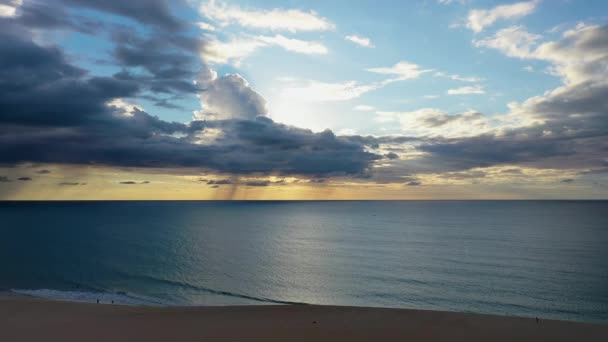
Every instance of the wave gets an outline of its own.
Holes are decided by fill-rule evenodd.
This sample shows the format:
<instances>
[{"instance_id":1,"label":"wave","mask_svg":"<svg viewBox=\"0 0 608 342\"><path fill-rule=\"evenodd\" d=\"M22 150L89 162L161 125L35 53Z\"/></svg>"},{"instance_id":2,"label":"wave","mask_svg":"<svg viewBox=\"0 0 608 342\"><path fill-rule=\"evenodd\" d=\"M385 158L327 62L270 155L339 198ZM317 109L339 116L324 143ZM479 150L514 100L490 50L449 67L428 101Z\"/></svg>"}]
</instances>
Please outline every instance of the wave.
<instances>
[{"instance_id":1,"label":"wave","mask_svg":"<svg viewBox=\"0 0 608 342\"><path fill-rule=\"evenodd\" d=\"M121 292L82 291L69 291L50 289L11 289L10 291L17 294L50 299L68 301L94 303L107 304L130 305L141 305L164 306L169 304L160 300L153 298Z\"/></svg>"},{"instance_id":2,"label":"wave","mask_svg":"<svg viewBox=\"0 0 608 342\"><path fill-rule=\"evenodd\" d=\"M229 291L215 289L192 284L184 281L173 280L147 275L126 273L118 271L114 271L123 276L151 282L154 282L170 286L202 292L217 295L243 299L259 302L274 304L304 305L308 303L291 301L269 298L261 296L255 296Z\"/></svg>"}]
</instances>

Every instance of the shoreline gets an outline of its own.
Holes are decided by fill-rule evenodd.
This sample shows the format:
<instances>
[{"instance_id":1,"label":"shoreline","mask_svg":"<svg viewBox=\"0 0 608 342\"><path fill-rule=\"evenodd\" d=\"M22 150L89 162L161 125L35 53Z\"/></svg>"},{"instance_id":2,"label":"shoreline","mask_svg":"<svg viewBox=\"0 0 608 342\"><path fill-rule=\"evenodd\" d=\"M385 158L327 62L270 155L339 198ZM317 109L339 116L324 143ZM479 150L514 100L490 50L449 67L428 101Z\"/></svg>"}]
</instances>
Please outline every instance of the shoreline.
<instances>
[{"instance_id":1,"label":"shoreline","mask_svg":"<svg viewBox=\"0 0 608 342\"><path fill-rule=\"evenodd\" d=\"M0 340L7 341L166 341L222 340L297 341L321 340L334 341L404 340L439 341L542 341L608 341L608 325L541 319L539 323L531 318L420 310L360 307L307 305L188 306L151 306L99 304L53 300L16 294L0 294Z\"/></svg>"}]
</instances>

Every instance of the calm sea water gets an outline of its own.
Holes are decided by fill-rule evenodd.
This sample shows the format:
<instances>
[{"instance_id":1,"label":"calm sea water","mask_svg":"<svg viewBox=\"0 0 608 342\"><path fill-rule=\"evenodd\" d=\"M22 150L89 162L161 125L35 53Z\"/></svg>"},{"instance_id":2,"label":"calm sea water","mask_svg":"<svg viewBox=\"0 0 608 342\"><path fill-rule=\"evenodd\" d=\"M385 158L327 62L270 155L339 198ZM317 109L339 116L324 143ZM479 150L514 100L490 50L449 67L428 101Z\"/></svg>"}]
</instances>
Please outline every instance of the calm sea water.
<instances>
[{"instance_id":1,"label":"calm sea water","mask_svg":"<svg viewBox=\"0 0 608 342\"><path fill-rule=\"evenodd\" d=\"M0 202L0 289L54 298L134 304L193 305L259 304L286 302L414 308L514 315L601 322L608 322L608 201L415 201L372 202L350 202Z\"/></svg>"}]
</instances>

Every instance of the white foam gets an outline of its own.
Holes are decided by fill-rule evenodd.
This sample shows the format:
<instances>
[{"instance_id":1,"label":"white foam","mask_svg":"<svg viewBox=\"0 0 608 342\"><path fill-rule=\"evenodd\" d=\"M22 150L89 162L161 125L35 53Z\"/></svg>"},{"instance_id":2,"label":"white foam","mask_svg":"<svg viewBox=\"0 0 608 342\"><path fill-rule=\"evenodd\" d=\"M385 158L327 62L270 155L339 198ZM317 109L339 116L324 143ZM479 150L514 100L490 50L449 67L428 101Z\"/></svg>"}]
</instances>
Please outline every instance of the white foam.
<instances>
[{"instance_id":1,"label":"white foam","mask_svg":"<svg viewBox=\"0 0 608 342\"><path fill-rule=\"evenodd\" d=\"M120 293L98 292L72 291L65 291L50 289L12 289L11 292L24 295L44 298L58 300L81 302L94 303L107 304L130 305L163 305L163 303L154 299Z\"/></svg>"}]
</instances>

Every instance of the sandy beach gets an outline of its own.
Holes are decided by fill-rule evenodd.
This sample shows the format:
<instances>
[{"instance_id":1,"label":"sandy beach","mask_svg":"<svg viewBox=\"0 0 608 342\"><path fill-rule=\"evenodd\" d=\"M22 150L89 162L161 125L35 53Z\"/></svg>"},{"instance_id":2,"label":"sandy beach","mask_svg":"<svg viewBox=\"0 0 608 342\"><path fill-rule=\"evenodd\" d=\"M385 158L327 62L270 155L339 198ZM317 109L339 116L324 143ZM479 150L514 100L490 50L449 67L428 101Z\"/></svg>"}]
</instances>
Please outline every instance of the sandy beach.
<instances>
[{"instance_id":1,"label":"sandy beach","mask_svg":"<svg viewBox=\"0 0 608 342\"><path fill-rule=\"evenodd\" d=\"M17 296L0 296L0 341L226 341L392 341L573 341L608 341L608 325L600 325L550 320L541 320L539 324L532 318L523 318L416 310L304 305L234 306L214 307L142 307L54 301L31 297Z\"/></svg>"}]
</instances>

